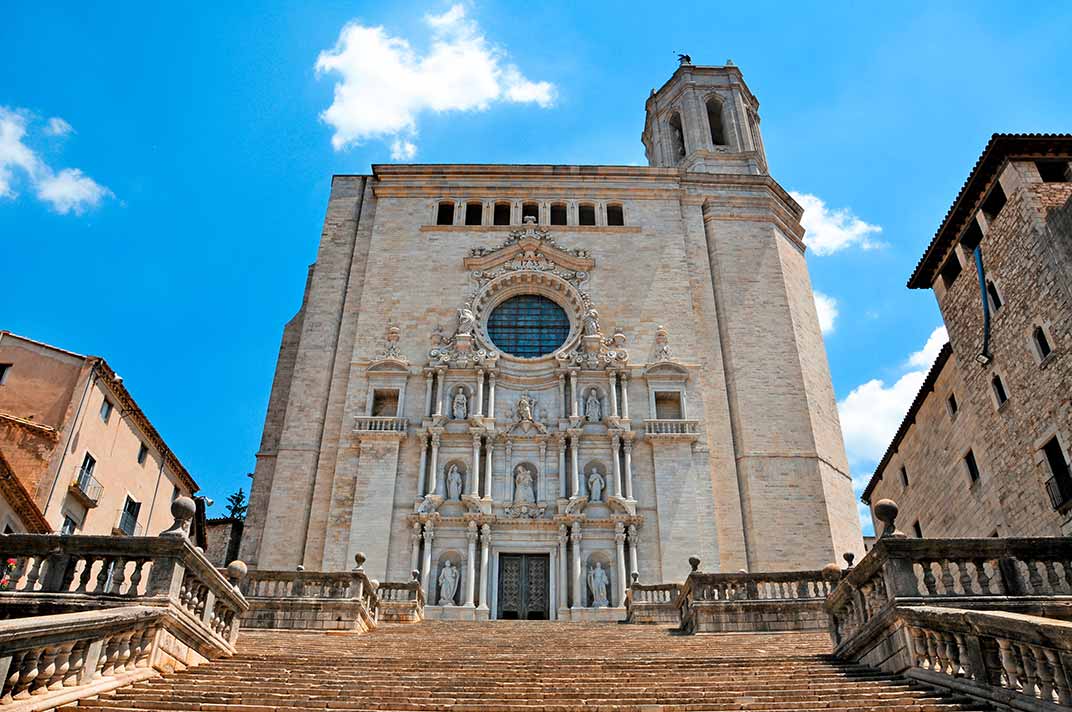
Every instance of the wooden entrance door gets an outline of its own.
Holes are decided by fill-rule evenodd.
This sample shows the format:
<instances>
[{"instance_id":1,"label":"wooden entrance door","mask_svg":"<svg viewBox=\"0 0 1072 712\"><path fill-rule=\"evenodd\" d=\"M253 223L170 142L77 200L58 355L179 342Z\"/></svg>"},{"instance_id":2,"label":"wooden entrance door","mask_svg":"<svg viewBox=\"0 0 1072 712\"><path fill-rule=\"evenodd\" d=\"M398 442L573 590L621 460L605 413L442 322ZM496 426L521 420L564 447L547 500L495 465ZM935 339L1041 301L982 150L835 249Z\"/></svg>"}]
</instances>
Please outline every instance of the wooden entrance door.
<instances>
[{"instance_id":1,"label":"wooden entrance door","mask_svg":"<svg viewBox=\"0 0 1072 712\"><path fill-rule=\"evenodd\" d=\"M549 556L545 554L501 554L499 568L498 619L506 619L548 620L549 616Z\"/></svg>"}]
</instances>

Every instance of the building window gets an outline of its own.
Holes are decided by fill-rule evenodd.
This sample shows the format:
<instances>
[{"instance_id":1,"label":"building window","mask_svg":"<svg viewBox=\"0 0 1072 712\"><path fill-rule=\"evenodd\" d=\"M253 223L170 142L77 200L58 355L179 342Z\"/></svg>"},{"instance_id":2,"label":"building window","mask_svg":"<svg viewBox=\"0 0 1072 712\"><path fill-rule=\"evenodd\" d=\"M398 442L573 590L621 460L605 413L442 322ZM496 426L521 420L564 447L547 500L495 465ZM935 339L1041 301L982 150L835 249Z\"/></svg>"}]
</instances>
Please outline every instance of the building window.
<instances>
[{"instance_id":1,"label":"building window","mask_svg":"<svg viewBox=\"0 0 1072 712\"><path fill-rule=\"evenodd\" d=\"M580 225L592 226L596 225L596 219L595 206L591 204L581 204L578 208L578 221Z\"/></svg>"},{"instance_id":2,"label":"building window","mask_svg":"<svg viewBox=\"0 0 1072 712\"><path fill-rule=\"evenodd\" d=\"M171 501L174 502L180 495L180 491L177 486L173 485L173 490L171 496Z\"/></svg>"},{"instance_id":3,"label":"building window","mask_svg":"<svg viewBox=\"0 0 1072 712\"><path fill-rule=\"evenodd\" d=\"M683 411L680 392L674 391L658 391L654 392L655 412L656 419L660 419L679 420L683 418Z\"/></svg>"},{"instance_id":4,"label":"building window","mask_svg":"<svg viewBox=\"0 0 1072 712\"><path fill-rule=\"evenodd\" d=\"M60 533L63 535L72 535L76 533L79 524L68 514L64 514L63 522L61 526Z\"/></svg>"},{"instance_id":5,"label":"building window","mask_svg":"<svg viewBox=\"0 0 1072 712\"><path fill-rule=\"evenodd\" d=\"M992 310L996 312L1000 310L1003 305L1003 301L995 285L992 281L988 280L987 279L986 288Z\"/></svg>"},{"instance_id":6,"label":"building window","mask_svg":"<svg viewBox=\"0 0 1072 712\"><path fill-rule=\"evenodd\" d=\"M686 153L684 139L683 128L681 118L679 114L675 112L670 117L668 123L670 134L671 158L676 164L684 158Z\"/></svg>"},{"instance_id":7,"label":"building window","mask_svg":"<svg viewBox=\"0 0 1072 712\"><path fill-rule=\"evenodd\" d=\"M624 226L624 213L623 206L619 204L610 204L606 206L607 220L607 226Z\"/></svg>"},{"instance_id":8,"label":"building window","mask_svg":"<svg viewBox=\"0 0 1072 712\"><path fill-rule=\"evenodd\" d=\"M947 399L947 406L951 417L955 418L958 412L958 404L954 393L950 393Z\"/></svg>"},{"instance_id":9,"label":"building window","mask_svg":"<svg viewBox=\"0 0 1072 712\"><path fill-rule=\"evenodd\" d=\"M399 398L399 389L375 389L373 395L372 410L371 415L375 417L396 417L398 414Z\"/></svg>"},{"instance_id":10,"label":"building window","mask_svg":"<svg viewBox=\"0 0 1072 712\"><path fill-rule=\"evenodd\" d=\"M1040 360L1044 360L1053 352L1047 336L1044 330L1041 326L1036 326L1033 331L1032 338L1037 355Z\"/></svg>"},{"instance_id":11,"label":"building window","mask_svg":"<svg viewBox=\"0 0 1072 712\"><path fill-rule=\"evenodd\" d=\"M903 488L907 488L909 484L909 480L907 472L906 467L902 465L900 469L900 476Z\"/></svg>"},{"instance_id":12,"label":"building window","mask_svg":"<svg viewBox=\"0 0 1072 712\"><path fill-rule=\"evenodd\" d=\"M966 467L972 484L978 482L980 478L980 473L976 459L972 450L969 450L964 457L964 462Z\"/></svg>"},{"instance_id":13,"label":"building window","mask_svg":"<svg viewBox=\"0 0 1072 712\"><path fill-rule=\"evenodd\" d=\"M1051 473L1051 478L1047 481L1046 486L1053 507L1057 509L1072 499L1072 477L1067 459L1056 436L1049 439L1045 444L1042 449Z\"/></svg>"},{"instance_id":14,"label":"building window","mask_svg":"<svg viewBox=\"0 0 1072 712\"><path fill-rule=\"evenodd\" d=\"M0 385L3 385L10 370L13 364L7 363L0 363Z\"/></svg>"},{"instance_id":15,"label":"building window","mask_svg":"<svg viewBox=\"0 0 1072 712\"><path fill-rule=\"evenodd\" d=\"M1041 178L1043 182L1068 182L1072 181L1072 169L1069 162L1065 161L1036 161L1035 163Z\"/></svg>"},{"instance_id":16,"label":"building window","mask_svg":"<svg viewBox=\"0 0 1072 712\"><path fill-rule=\"evenodd\" d=\"M494 207L493 216L493 225L509 225L511 216L511 208L509 203L496 203Z\"/></svg>"},{"instance_id":17,"label":"building window","mask_svg":"<svg viewBox=\"0 0 1072 712\"><path fill-rule=\"evenodd\" d=\"M994 185L989 194L982 204L981 209L988 222L993 222L999 214L1007 201L1005 193L1000 183L995 181Z\"/></svg>"},{"instance_id":18,"label":"building window","mask_svg":"<svg viewBox=\"0 0 1072 712\"><path fill-rule=\"evenodd\" d=\"M951 287L954 282L961 272L962 267L956 252L953 252L942 268L940 273L944 286L947 288Z\"/></svg>"},{"instance_id":19,"label":"building window","mask_svg":"<svg viewBox=\"0 0 1072 712\"><path fill-rule=\"evenodd\" d=\"M539 222L539 208L537 203L524 203L522 206L522 221L524 222L525 218L531 217L534 221Z\"/></svg>"},{"instance_id":20,"label":"building window","mask_svg":"<svg viewBox=\"0 0 1072 712\"><path fill-rule=\"evenodd\" d=\"M912 526L914 534L916 538L923 538L923 535L920 523L917 519Z\"/></svg>"},{"instance_id":21,"label":"building window","mask_svg":"<svg viewBox=\"0 0 1072 712\"><path fill-rule=\"evenodd\" d=\"M103 422L108 423L110 419L114 407L112 402L106 398L105 398L102 403L100 411L100 417Z\"/></svg>"},{"instance_id":22,"label":"building window","mask_svg":"<svg viewBox=\"0 0 1072 712\"><path fill-rule=\"evenodd\" d=\"M141 532L138 523L138 517L140 513L141 503L136 501L127 494L124 504L119 523L118 529L124 534L128 536L140 535Z\"/></svg>"},{"instance_id":23,"label":"building window","mask_svg":"<svg viewBox=\"0 0 1072 712\"><path fill-rule=\"evenodd\" d=\"M149 451L149 447L144 443L140 443L138 452L137 457L137 461L139 465L144 465L146 461Z\"/></svg>"},{"instance_id":24,"label":"building window","mask_svg":"<svg viewBox=\"0 0 1072 712\"><path fill-rule=\"evenodd\" d=\"M716 97L710 97L706 103L707 115L710 131L711 141L714 146L722 146L726 145L722 122L722 102Z\"/></svg>"},{"instance_id":25,"label":"building window","mask_svg":"<svg viewBox=\"0 0 1072 712\"><path fill-rule=\"evenodd\" d=\"M497 306L488 318L487 331L492 341L500 350L515 356L529 358L544 356L553 352L564 343L570 332L570 321L562 307L551 299L537 294L523 294L508 299Z\"/></svg>"},{"instance_id":26,"label":"building window","mask_svg":"<svg viewBox=\"0 0 1072 712\"><path fill-rule=\"evenodd\" d=\"M550 225L567 225L567 208L565 204L559 203L555 203L550 206Z\"/></svg>"},{"instance_id":27,"label":"building window","mask_svg":"<svg viewBox=\"0 0 1072 712\"><path fill-rule=\"evenodd\" d=\"M441 201L438 205L436 223L438 225L452 225L454 221L454 206L453 202L447 201Z\"/></svg>"},{"instance_id":28,"label":"building window","mask_svg":"<svg viewBox=\"0 0 1072 712\"><path fill-rule=\"evenodd\" d=\"M996 401L999 408L1005 404L1008 400L1008 396L1002 380L999 375L995 374L992 378L991 383Z\"/></svg>"},{"instance_id":29,"label":"building window","mask_svg":"<svg viewBox=\"0 0 1072 712\"><path fill-rule=\"evenodd\" d=\"M470 226L477 226L482 224L483 210L482 204L478 202L470 202L465 204L465 225Z\"/></svg>"},{"instance_id":30,"label":"building window","mask_svg":"<svg viewBox=\"0 0 1072 712\"><path fill-rule=\"evenodd\" d=\"M83 462L79 472L79 478L80 482L84 477L87 481L92 479L95 466L95 459L89 452L85 453Z\"/></svg>"},{"instance_id":31,"label":"building window","mask_svg":"<svg viewBox=\"0 0 1072 712\"><path fill-rule=\"evenodd\" d=\"M980 244L982 237L982 232L977 220L972 219L969 224L965 229L960 239L960 243L965 252L969 254L974 252L975 248Z\"/></svg>"}]
</instances>

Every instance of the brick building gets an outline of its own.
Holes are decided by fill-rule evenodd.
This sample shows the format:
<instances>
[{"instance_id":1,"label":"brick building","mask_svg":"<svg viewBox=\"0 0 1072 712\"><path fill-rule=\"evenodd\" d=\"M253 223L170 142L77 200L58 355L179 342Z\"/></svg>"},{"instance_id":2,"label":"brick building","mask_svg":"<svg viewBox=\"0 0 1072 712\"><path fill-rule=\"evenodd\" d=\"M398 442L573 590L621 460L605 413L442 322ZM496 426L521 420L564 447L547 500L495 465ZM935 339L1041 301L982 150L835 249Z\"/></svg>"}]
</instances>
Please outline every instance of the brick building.
<instances>
[{"instance_id":1,"label":"brick building","mask_svg":"<svg viewBox=\"0 0 1072 712\"><path fill-rule=\"evenodd\" d=\"M644 135L648 167L555 165L376 165L371 176L335 175L316 262L310 270L303 306L285 329L245 526L241 558L263 569L347 571L357 550L367 554L366 571L380 580L408 580L411 569L420 569L432 616L590 618L619 616L625 585L632 570L648 581L684 579L690 554L699 554L712 569L762 571L817 568L863 547L830 378L805 259L800 207L769 174L759 130L758 104L736 67L684 66L647 99Z\"/></svg>"},{"instance_id":2,"label":"brick building","mask_svg":"<svg viewBox=\"0 0 1072 712\"><path fill-rule=\"evenodd\" d=\"M75 534L156 534L171 525L170 502L178 495L192 496L199 488L134 400L120 378L101 357L81 355L0 330L0 531L41 533L51 531Z\"/></svg>"},{"instance_id":3,"label":"brick building","mask_svg":"<svg viewBox=\"0 0 1072 712\"><path fill-rule=\"evenodd\" d=\"M862 496L868 505L889 497L899 504L901 529L917 536L1055 536L1072 534L1072 479L1069 474L1072 423L1072 221L1072 135L993 135L908 282L909 288L934 290L951 342L944 347Z\"/></svg>"}]
</instances>

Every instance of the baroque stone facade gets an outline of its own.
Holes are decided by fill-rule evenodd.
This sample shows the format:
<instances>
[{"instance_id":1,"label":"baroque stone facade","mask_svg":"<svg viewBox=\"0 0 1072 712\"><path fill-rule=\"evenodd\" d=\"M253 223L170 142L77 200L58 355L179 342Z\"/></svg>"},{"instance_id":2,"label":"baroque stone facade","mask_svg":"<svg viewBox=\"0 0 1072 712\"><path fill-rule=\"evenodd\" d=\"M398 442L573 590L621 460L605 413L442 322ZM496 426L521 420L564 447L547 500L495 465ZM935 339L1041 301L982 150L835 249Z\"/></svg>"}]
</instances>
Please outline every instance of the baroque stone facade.
<instances>
[{"instance_id":1,"label":"baroque stone facade","mask_svg":"<svg viewBox=\"0 0 1072 712\"><path fill-rule=\"evenodd\" d=\"M950 337L863 495L870 505L886 497L898 501L903 531L928 537L1057 536L1072 534L1072 481L1067 470L1072 439L1072 362L1068 358L1072 335L1072 136L995 135L987 146L910 281L910 288L933 288ZM975 255L983 265L981 281Z\"/></svg>"},{"instance_id":2,"label":"baroque stone facade","mask_svg":"<svg viewBox=\"0 0 1072 712\"><path fill-rule=\"evenodd\" d=\"M684 65L648 99L644 141L650 166L375 165L371 176L335 175L316 263L311 267L302 308L284 331L242 544L242 559L261 569L344 571L357 551L366 553L369 577L405 581L418 569L431 617L605 618L621 607L630 571L647 581L682 580L693 553L727 571L816 569L863 545L805 259L799 206L767 173L755 100L737 68Z\"/></svg>"}]
</instances>

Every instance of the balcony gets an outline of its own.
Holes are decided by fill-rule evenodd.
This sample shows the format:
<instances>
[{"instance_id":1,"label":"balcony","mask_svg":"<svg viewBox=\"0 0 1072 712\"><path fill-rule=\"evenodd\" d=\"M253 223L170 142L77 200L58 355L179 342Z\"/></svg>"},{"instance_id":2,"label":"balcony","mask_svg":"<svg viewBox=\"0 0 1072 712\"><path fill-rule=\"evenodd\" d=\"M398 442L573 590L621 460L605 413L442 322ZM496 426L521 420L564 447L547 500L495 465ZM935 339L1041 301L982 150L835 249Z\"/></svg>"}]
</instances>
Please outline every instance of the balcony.
<instances>
[{"instance_id":1,"label":"balcony","mask_svg":"<svg viewBox=\"0 0 1072 712\"><path fill-rule=\"evenodd\" d=\"M137 521L137 516L129 512L123 512L118 525L113 528L112 535L140 536L144 536L144 529Z\"/></svg>"},{"instance_id":2,"label":"balcony","mask_svg":"<svg viewBox=\"0 0 1072 712\"><path fill-rule=\"evenodd\" d=\"M389 416L360 416L355 419L354 432L363 434L372 433L395 433L401 435L405 434L408 422L406 418Z\"/></svg>"},{"instance_id":3,"label":"balcony","mask_svg":"<svg viewBox=\"0 0 1072 712\"><path fill-rule=\"evenodd\" d=\"M97 506L103 489L102 485L95 479L89 471L83 468L79 472L77 476L69 485L69 492L87 508L93 508Z\"/></svg>"},{"instance_id":4,"label":"balcony","mask_svg":"<svg viewBox=\"0 0 1072 712\"><path fill-rule=\"evenodd\" d=\"M1062 510L1068 507L1072 501L1072 478L1067 471L1063 474L1052 477L1046 482L1046 489L1051 501L1052 506L1056 510Z\"/></svg>"},{"instance_id":5,"label":"balcony","mask_svg":"<svg viewBox=\"0 0 1072 712\"><path fill-rule=\"evenodd\" d=\"M652 439L665 439L696 440L699 432L697 420L672 419L650 419L645 421L645 437Z\"/></svg>"}]
</instances>

